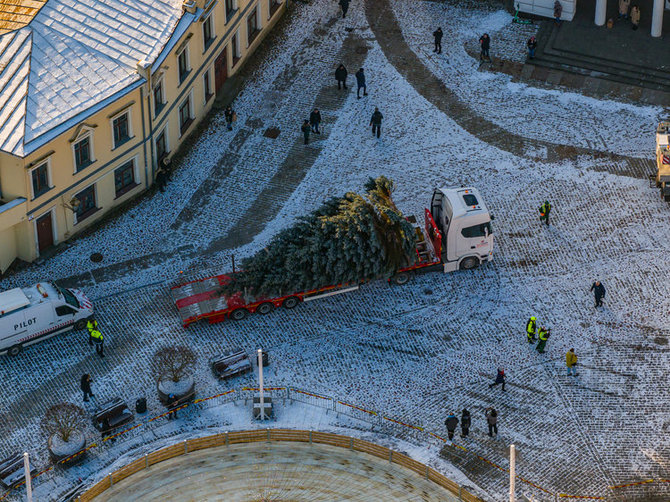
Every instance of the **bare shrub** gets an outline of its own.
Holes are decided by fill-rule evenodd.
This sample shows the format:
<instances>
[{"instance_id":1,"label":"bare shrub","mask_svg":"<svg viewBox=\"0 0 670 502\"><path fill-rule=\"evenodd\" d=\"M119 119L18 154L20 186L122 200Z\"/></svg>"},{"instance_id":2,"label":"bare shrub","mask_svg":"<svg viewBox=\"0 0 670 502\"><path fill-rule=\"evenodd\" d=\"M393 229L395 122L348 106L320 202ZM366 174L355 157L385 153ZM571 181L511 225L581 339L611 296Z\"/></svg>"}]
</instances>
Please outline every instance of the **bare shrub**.
<instances>
[{"instance_id":1,"label":"bare shrub","mask_svg":"<svg viewBox=\"0 0 670 502\"><path fill-rule=\"evenodd\" d=\"M61 403L50 407L47 411L42 422L43 428L51 435L56 435L61 438L66 443L74 431L83 430L86 420L86 412L80 407L71 403Z\"/></svg>"},{"instance_id":2,"label":"bare shrub","mask_svg":"<svg viewBox=\"0 0 670 502\"><path fill-rule=\"evenodd\" d=\"M192 375L197 358L195 354L190 348L183 346L168 346L158 350L153 357L152 365L153 371L157 381L170 380L174 382L181 381L184 377Z\"/></svg>"}]
</instances>

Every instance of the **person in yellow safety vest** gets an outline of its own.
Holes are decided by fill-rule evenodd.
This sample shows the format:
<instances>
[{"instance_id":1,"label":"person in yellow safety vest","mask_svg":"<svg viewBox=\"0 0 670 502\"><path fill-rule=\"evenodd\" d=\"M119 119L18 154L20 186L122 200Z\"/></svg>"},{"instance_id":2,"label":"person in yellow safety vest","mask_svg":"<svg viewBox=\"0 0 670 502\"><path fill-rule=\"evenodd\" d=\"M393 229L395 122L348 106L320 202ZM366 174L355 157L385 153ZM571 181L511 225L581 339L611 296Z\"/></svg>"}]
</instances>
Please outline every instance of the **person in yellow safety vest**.
<instances>
[{"instance_id":1,"label":"person in yellow safety vest","mask_svg":"<svg viewBox=\"0 0 670 502\"><path fill-rule=\"evenodd\" d=\"M542 223L543 219L548 227L549 223L549 217L552 206L551 205L548 201L545 201L539 209L540 215L540 220Z\"/></svg>"},{"instance_id":2,"label":"person in yellow safety vest","mask_svg":"<svg viewBox=\"0 0 670 502\"><path fill-rule=\"evenodd\" d=\"M536 318L533 316L531 316L527 323L526 327L526 331L529 344L530 343L534 343L535 339L536 331Z\"/></svg>"},{"instance_id":3,"label":"person in yellow safety vest","mask_svg":"<svg viewBox=\"0 0 670 502\"><path fill-rule=\"evenodd\" d=\"M544 349L547 341L550 336L550 329L545 328L541 327L538 332L538 337L539 341L536 347L537 353L545 353Z\"/></svg>"},{"instance_id":4,"label":"person in yellow safety vest","mask_svg":"<svg viewBox=\"0 0 670 502\"><path fill-rule=\"evenodd\" d=\"M88 319L87 322L86 326L88 331L90 335L92 331L97 329L98 325L97 320L93 319ZM89 345L93 345L93 338L89 335Z\"/></svg>"},{"instance_id":5,"label":"person in yellow safety vest","mask_svg":"<svg viewBox=\"0 0 670 502\"><path fill-rule=\"evenodd\" d=\"M571 375L577 376L576 368L577 364L577 356L573 347L566 354L567 377Z\"/></svg>"},{"instance_id":6,"label":"person in yellow safety vest","mask_svg":"<svg viewBox=\"0 0 670 502\"><path fill-rule=\"evenodd\" d=\"M104 356L104 347L103 336L100 330L97 329L97 321L92 321L94 322L88 321L92 325L89 328L89 343L95 343L96 352L102 359ZM93 323L95 323L95 327L93 327Z\"/></svg>"}]
</instances>

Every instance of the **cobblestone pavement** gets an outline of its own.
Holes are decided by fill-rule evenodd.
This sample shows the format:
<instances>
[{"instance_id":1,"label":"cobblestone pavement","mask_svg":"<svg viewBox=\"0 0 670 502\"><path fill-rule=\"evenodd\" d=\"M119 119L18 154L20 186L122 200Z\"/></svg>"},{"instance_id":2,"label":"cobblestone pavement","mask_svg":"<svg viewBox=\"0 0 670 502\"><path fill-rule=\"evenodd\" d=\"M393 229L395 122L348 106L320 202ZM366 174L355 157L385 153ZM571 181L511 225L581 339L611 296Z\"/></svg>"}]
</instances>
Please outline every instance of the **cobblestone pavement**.
<instances>
[{"instance_id":1,"label":"cobblestone pavement","mask_svg":"<svg viewBox=\"0 0 670 502\"><path fill-rule=\"evenodd\" d=\"M552 492L605 496L612 500L668 499L663 486L653 485L614 492L607 486L646 478L667 478L670 422L665 412L670 395L664 383L670 376L669 321L670 291L662 269L668 250L667 207L643 178L649 162L634 138L613 149L609 139L619 127L635 130L648 126L648 149L653 152L654 111L634 108L599 109L600 102L565 103L563 95L542 94L550 105L533 108L538 120L565 131L560 144L547 141L542 132L485 120L482 101L470 100L466 80L489 79L466 61L462 35L445 27L452 69L444 68L418 40L419 24L457 8L450 5L384 1L353 4L346 20L341 20L333 2L315 0L312 5L296 6L276 44L268 49L235 105L244 124L231 134L221 131L219 116L194 146L167 192L149 199L99 231L98 242L108 242L106 269L78 263L99 244L85 238L51 261L13 277L1 286L73 275L93 298L107 341L106 359L98 360L81 333L72 333L32 346L16 358L0 360L4 402L0 405L1 455L29 446L38 459L47 459L39 423L47 407L60 399L79 403L78 377L90 371L98 400L121 394L130 402L147 395L151 414L161 411L149 365L153 353L168 342L188 345L198 354L197 389L202 397L255 380L251 374L226 384L214 379L206 363L211 356L236 346L269 349L273 361L265 378L270 385L293 385L342 398L442 434L445 411L469 408L473 414L473 436L461 441L470 453L447 447L443 453L496 501L505 499L506 475L475 457L475 453L506 466L507 445L514 442L519 450L518 474ZM396 204L408 214L421 214L435 185L478 185L497 217L495 261L475 271L418 276L404 289L373 282L355 292L302 305L294 311L278 311L267 317L253 316L241 323L199 324L183 330L169 296L170 283L228 269L231 252L241 257L262 248L275 232L332 195L359 189L368 176L386 174L397 181ZM341 59L352 73L362 64L368 73L368 98L334 90L332 72ZM554 329L546 354L540 356L524 341L523 326L531 313ZM297 127L313 106L321 107L326 132L302 149ZM605 309L594 311L587 288L596 276L609 288ZM499 440L485 434L483 410L493 404L501 412ZM555 218L549 229L540 226L535 213L545 197L552 198ZM386 116L381 141L370 136L367 124L374 105ZM579 378L564 375L564 353L574 346L581 360ZM487 388L498 366L507 368L508 392ZM518 493L552 501L544 492L521 482ZM573 141L563 118L577 116L581 134ZM585 146L579 138L600 129L604 138ZM519 90L500 86L501 100L512 99ZM275 140L263 135L269 126L282 131ZM473 8L472 18L489 16Z\"/></svg>"}]
</instances>

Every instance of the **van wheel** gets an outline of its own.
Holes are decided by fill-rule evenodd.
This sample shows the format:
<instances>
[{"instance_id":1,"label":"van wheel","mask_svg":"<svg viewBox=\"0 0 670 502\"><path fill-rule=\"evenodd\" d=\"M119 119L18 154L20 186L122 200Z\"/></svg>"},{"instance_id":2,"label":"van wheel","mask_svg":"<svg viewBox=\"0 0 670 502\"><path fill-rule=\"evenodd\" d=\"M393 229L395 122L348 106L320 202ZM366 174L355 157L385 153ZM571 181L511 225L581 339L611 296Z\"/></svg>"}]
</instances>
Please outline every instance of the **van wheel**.
<instances>
[{"instance_id":1,"label":"van wheel","mask_svg":"<svg viewBox=\"0 0 670 502\"><path fill-rule=\"evenodd\" d=\"M87 322L86 320L78 320L74 325L74 329L77 330L82 330L86 328Z\"/></svg>"},{"instance_id":2,"label":"van wheel","mask_svg":"<svg viewBox=\"0 0 670 502\"><path fill-rule=\"evenodd\" d=\"M20 345L15 345L11 347L8 350L7 354L10 356L14 357L18 355L22 350L22 346Z\"/></svg>"},{"instance_id":3,"label":"van wheel","mask_svg":"<svg viewBox=\"0 0 670 502\"><path fill-rule=\"evenodd\" d=\"M479 264L479 260L475 257L466 257L460 264L460 269L464 270L468 270L476 268Z\"/></svg>"},{"instance_id":4,"label":"van wheel","mask_svg":"<svg viewBox=\"0 0 670 502\"><path fill-rule=\"evenodd\" d=\"M247 309L243 308L238 308L232 312L230 316L233 320L240 321L244 319L248 316L249 312Z\"/></svg>"},{"instance_id":5,"label":"van wheel","mask_svg":"<svg viewBox=\"0 0 670 502\"><path fill-rule=\"evenodd\" d=\"M410 281L411 277L410 273L408 272L401 272L391 277L391 282L396 285L401 286L406 284Z\"/></svg>"},{"instance_id":6,"label":"van wheel","mask_svg":"<svg viewBox=\"0 0 670 502\"><path fill-rule=\"evenodd\" d=\"M300 301L297 297L293 296L287 298L283 301L282 306L287 309L292 309L296 307L299 303Z\"/></svg>"},{"instance_id":7,"label":"van wheel","mask_svg":"<svg viewBox=\"0 0 670 502\"><path fill-rule=\"evenodd\" d=\"M265 315L270 313L275 309L274 304L273 304L269 302L265 302L265 303L260 304L256 310L256 313L263 315Z\"/></svg>"}]
</instances>

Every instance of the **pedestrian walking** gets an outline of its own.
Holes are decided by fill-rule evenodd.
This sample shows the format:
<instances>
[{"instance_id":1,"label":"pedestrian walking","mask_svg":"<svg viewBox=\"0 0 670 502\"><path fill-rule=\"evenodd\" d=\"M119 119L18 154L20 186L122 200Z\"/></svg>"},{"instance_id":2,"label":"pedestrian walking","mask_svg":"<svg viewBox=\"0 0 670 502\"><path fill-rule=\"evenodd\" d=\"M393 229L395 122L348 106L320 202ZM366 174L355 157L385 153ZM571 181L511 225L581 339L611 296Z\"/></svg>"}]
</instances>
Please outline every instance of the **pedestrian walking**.
<instances>
[{"instance_id":1,"label":"pedestrian walking","mask_svg":"<svg viewBox=\"0 0 670 502\"><path fill-rule=\"evenodd\" d=\"M166 155L164 155L161 159L159 163L159 167L165 171L167 182L172 181L172 177L173 171L171 162L171 158Z\"/></svg>"},{"instance_id":2,"label":"pedestrian walking","mask_svg":"<svg viewBox=\"0 0 670 502\"><path fill-rule=\"evenodd\" d=\"M173 394L169 394L166 404L167 407L169 411L168 415L168 420L172 420L177 418L177 412L176 410L178 401L175 395Z\"/></svg>"},{"instance_id":3,"label":"pedestrian walking","mask_svg":"<svg viewBox=\"0 0 670 502\"><path fill-rule=\"evenodd\" d=\"M573 347L566 354L567 376L576 376L579 374L576 372L577 360L577 356Z\"/></svg>"},{"instance_id":4,"label":"pedestrian walking","mask_svg":"<svg viewBox=\"0 0 670 502\"><path fill-rule=\"evenodd\" d=\"M498 434L498 427L497 423L498 419L498 412L492 407L486 408L485 415L488 426L488 435L492 438L495 433L496 438Z\"/></svg>"},{"instance_id":5,"label":"pedestrian walking","mask_svg":"<svg viewBox=\"0 0 670 502\"><path fill-rule=\"evenodd\" d=\"M442 48L441 43L443 36L443 32L441 28L442 27L438 27L436 31L433 32L435 48L434 47L434 52L438 53L439 55L442 51Z\"/></svg>"},{"instance_id":6,"label":"pedestrian walking","mask_svg":"<svg viewBox=\"0 0 670 502\"><path fill-rule=\"evenodd\" d=\"M87 326L89 331L89 343L92 341L95 346L96 353L102 358L104 358L104 343L103 336L100 330L98 328L97 323L94 320L95 326L91 325L91 327Z\"/></svg>"},{"instance_id":7,"label":"pedestrian walking","mask_svg":"<svg viewBox=\"0 0 670 502\"><path fill-rule=\"evenodd\" d=\"M547 226L549 226L549 222L550 212L552 208L551 204L547 201L546 201L540 206L539 210L540 214L540 220L542 223L543 219Z\"/></svg>"},{"instance_id":8,"label":"pedestrian walking","mask_svg":"<svg viewBox=\"0 0 670 502\"><path fill-rule=\"evenodd\" d=\"M529 59L534 59L537 46L537 41L535 37L536 36L532 36L528 39L527 43L528 53Z\"/></svg>"},{"instance_id":9,"label":"pedestrian walking","mask_svg":"<svg viewBox=\"0 0 670 502\"><path fill-rule=\"evenodd\" d=\"M381 137L380 136L381 130L381 125L383 117L382 113L381 113L377 107L375 107L375 110L372 115L369 126L372 126L372 131L373 137L376 133L377 138Z\"/></svg>"},{"instance_id":10,"label":"pedestrian walking","mask_svg":"<svg viewBox=\"0 0 670 502\"><path fill-rule=\"evenodd\" d=\"M303 125L301 126L301 130L303 133L304 139L304 143L306 146L309 142L309 138L311 130L309 120L304 120Z\"/></svg>"},{"instance_id":11,"label":"pedestrian walking","mask_svg":"<svg viewBox=\"0 0 670 502\"><path fill-rule=\"evenodd\" d=\"M506 379L505 375L504 368L500 367L497 371L496 379L495 379L494 383L490 384L488 388L494 388L492 387L499 385L497 384L502 384L502 391L505 391L505 385Z\"/></svg>"},{"instance_id":12,"label":"pedestrian walking","mask_svg":"<svg viewBox=\"0 0 670 502\"><path fill-rule=\"evenodd\" d=\"M161 167L160 166L156 173L156 184L158 187L161 193L165 192L168 179L168 176L166 170Z\"/></svg>"},{"instance_id":13,"label":"pedestrian walking","mask_svg":"<svg viewBox=\"0 0 670 502\"><path fill-rule=\"evenodd\" d=\"M340 90L342 84L344 89L348 89L347 88L346 82L348 74L346 67L341 63L335 71L335 77L337 81L338 85L338 90Z\"/></svg>"},{"instance_id":14,"label":"pedestrian walking","mask_svg":"<svg viewBox=\"0 0 670 502\"><path fill-rule=\"evenodd\" d=\"M320 121L321 123L321 117L320 112L317 108L313 108L315 109L311 112L309 121L310 123L312 132L317 133L315 134L320 134L319 127Z\"/></svg>"},{"instance_id":15,"label":"pedestrian walking","mask_svg":"<svg viewBox=\"0 0 670 502\"><path fill-rule=\"evenodd\" d=\"M559 0L555 0L554 5L554 18L556 26L561 24L562 9L562 6Z\"/></svg>"},{"instance_id":16,"label":"pedestrian walking","mask_svg":"<svg viewBox=\"0 0 670 502\"><path fill-rule=\"evenodd\" d=\"M230 132L233 128L232 125L233 123L236 119L236 114L230 105L228 105L224 111L225 120L227 125L227 128Z\"/></svg>"},{"instance_id":17,"label":"pedestrian walking","mask_svg":"<svg viewBox=\"0 0 670 502\"><path fill-rule=\"evenodd\" d=\"M349 7L350 1L351 0L340 0L339 3L340 7L341 5L342 13L342 18L345 18Z\"/></svg>"},{"instance_id":18,"label":"pedestrian walking","mask_svg":"<svg viewBox=\"0 0 670 502\"><path fill-rule=\"evenodd\" d=\"M458 424L458 419L452 411L445 420L445 424L447 428L448 434L448 439L451 440L453 439L456 428Z\"/></svg>"},{"instance_id":19,"label":"pedestrian walking","mask_svg":"<svg viewBox=\"0 0 670 502\"><path fill-rule=\"evenodd\" d=\"M531 316L528 321L526 327L526 331L528 343L534 343L536 338L536 318L533 316Z\"/></svg>"},{"instance_id":20,"label":"pedestrian walking","mask_svg":"<svg viewBox=\"0 0 670 502\"><path fill-rule=\"evenodd\" d=\"M632 9L631 10L630 17L632 25L632 30L637 30L639 25L640 17L641 13L639 8L637 5L633 5Z\"/></svg>"},{"instance_id":21,"label":"pedestrian walking","mask_svg":"<svg viewBox=\"0 0 670 502\"><path fill-rule=\"evenodd\" d=\"M94 397L91 387L92 379L90 374L83 374L80 380L80 387L83 393L83 402L88 402L89 401L88 397Z\"/></svg>"},{"instance_id":22,"label":"pedestrian walking","mask_svg":"<svg viewBox=\"0 0 670 502\"><path fill-rule=\"evenodd\" d=\"M630 0L619 0L619 9L618 18L621 19L628 19L629 17Z\"/></svg>"},{"instance_id":23,"label":"pedestrian walking","mask_svg":"<svg viewBox=\"0 0 670 502\"><path fill-rule=\"evenodd\" d=\"M479 38L480 48L480 61L486 60L490 61L489 51L490 47L490 39L489 34L485 33Z\"/></svg>"},{"instance_id":24,"label":"pedestrian walking","mask_svg":"<svg viewBox=\"0 0 670 502\"><path fill-rule=\"evenodd\" d=\"M470 413L467 409L463 409L460 424L461 422L461 437L464 438L469 435L469 431L471 424L471 418Z\"/></svg>"},{"instance_id":25,"label":"pedestrian walking","mask_svg":"<svg viewBox=\"0 0 670 502\"><path fill-rule=\"evenodd\" d=\"M367 96L366 78L364 72L364 70L365 69L361 68L356 72L355 76L357 81L357 98L360 99L360 90L363 89L364 91L364 96Z\"/></svg>"},{"instance_id":26,"label":"pedestrian walking","mask_svg":"<svg viewBox=\"0 0 670 502\"><path fill-rule=\"evenodd\" d=\"M590 289L594 294L595 304L595 308L603 305L602 301L605 296L606 292L604 287L600 281L596 280L592 285Z\"/></svg>"},{"instance_id":27,"label":"pedestrian walking","mask_svg":"<svg viewBox=\"0 0 670 502\"><path fill-rule=\"evenodd\" d=\"M549 328L541 327L538 332L538 343L536 347L537 352L541 354L545 352L545 348L547 341L550 337L551 331Z\"/></svg>"},{"instance_id":28,"label":"pedestrian walking","mask_svg":"<svg viewBox=\"0 0 670 502\"><path fill-rule=\"evenodd\" d=\"M86 325L86 327L89 333L89 338L88 342L90 346L94 344L93 339L90 335L91 331L98 328L98 325L97 320L93 319L88 319Z\"/></svg>"}]
</instances>

